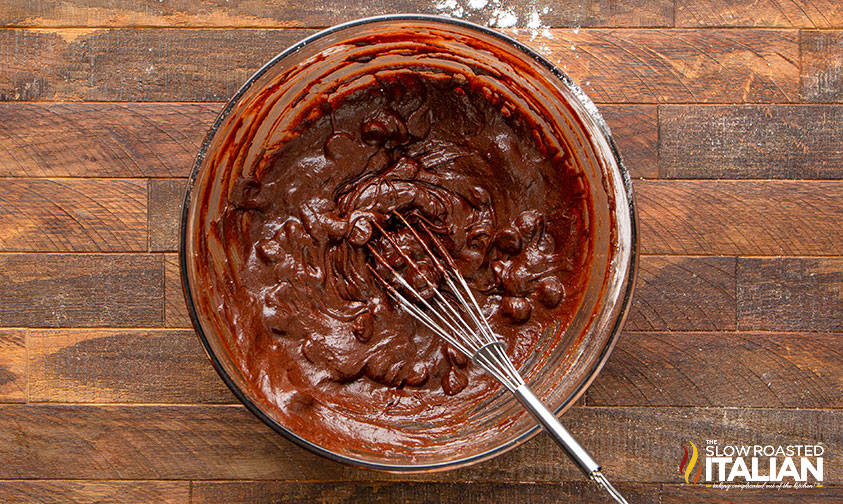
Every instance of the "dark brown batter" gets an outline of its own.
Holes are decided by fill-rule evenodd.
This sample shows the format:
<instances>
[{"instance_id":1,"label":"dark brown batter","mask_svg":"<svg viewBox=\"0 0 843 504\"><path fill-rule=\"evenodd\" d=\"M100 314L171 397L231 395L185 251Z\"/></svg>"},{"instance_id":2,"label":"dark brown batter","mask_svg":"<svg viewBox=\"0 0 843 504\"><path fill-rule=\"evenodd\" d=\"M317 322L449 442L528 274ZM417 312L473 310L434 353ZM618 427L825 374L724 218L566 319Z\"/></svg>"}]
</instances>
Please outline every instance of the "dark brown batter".
<instances>
[{"instance_id":1,"label":"dark brown batter","mask_svg":"<svg viewBox=\"0 0 843 504\"><path fill-rule=\"evenodd\" d=\"M397 241L418 259L423 255L391 214L394 210L411 219L429 221L475 290L493 328L508 344L508 352L518 366L531 354L548 326L568 323L578 307L591 263L588 190L566 152L550 140L537 115L526 112L480 72L454 73L418 64L412 68L387 68L365 76L327 96L317 97L295 127L261 155L260 161L228 185L227 203L214 229L227 248L236 249L246 261L233 270L232 279L207 278L207 282L231 282L237 297L220 304L238 331L229 351L241 372L265 403L274 406L289 429L330 449L352 445L397 450L423 447L500 389L497 384L409 316L396 308L365 266L372 261L366 244L381 250L394 267L403 268L400 256L371 224L375 222L394 233ZM420 281L408 270L409 281Z\"/></svg>"}]
</instances>

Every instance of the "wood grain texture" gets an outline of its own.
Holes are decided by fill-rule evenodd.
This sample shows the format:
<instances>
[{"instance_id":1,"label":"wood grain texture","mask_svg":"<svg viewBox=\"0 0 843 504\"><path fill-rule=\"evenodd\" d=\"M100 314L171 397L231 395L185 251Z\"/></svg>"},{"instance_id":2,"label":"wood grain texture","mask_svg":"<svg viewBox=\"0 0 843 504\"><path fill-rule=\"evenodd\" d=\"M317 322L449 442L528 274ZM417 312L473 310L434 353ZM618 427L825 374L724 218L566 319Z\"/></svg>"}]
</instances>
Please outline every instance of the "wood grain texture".
<instances>
[{"instance_id":1,"label":"wood grain texture","mask_svg":"<svg viewBox=\"0 0 843 504\"><path fill-rule=\"evenodd\" d=\"M364 471L329 461L295 447L239 406L98 406L0 405L0 456L6 463L0 465L0 477L16 479L40 478L97 479L266 479L296 481L375 481L398 480L516 482L540 482L581 481L582 476L546 435L540 435L518 449L469 468L433 474L393 475ZM654 482L679 482L676 470L683 440L719 439L742 444L774 444L822 443L826 447L825 465L838 468L843 459L843 410L804 410L693 408L607 408L577 407L564 416L567 427L601 462L615 481ZM826 474L826 485L843 483L843 475L833 469Z\"/></svg>"},{"instance_id":2,"label":"wood grain texture","mask_svg":"<svg viewBox=\"0 0 843 504\"><path fill-rule=\"evenodd\" d=\"M622 335L609 360L587 393L587 404L591 406L704 406L745 408L760 407L783 408L843 408L843 378L839 371L843 366L843 351L840 347L841 334L808 333L656 332L637 333L626 332Z\"/></svg>"},{"instance_id":3,"label":"wood grain texture","mask_svg":"<svg viewBox=\"0 0 843 504\"><path fill-rule=\"evenodd\" d=\"M61 504L131 504L135 503L182 504L190 501L190 481L96 481L64 480L0 480L0 500L5 504L29 504L38 503Z\"/></svg>"},{"instance_id":4,"label":"wood grain texture","mask_svg":"<svg viewBox=\"0 0 843 504\"><path fill-rule=\"evenodd\" d=\"M843 27L843 7L837 0L676 0L675 23L677 27L767 27L790 28L826 28Z\"/></svg>"},{"instance_id":5,"label":"wood grain texture","mask_svg":"<svg viewBox=\"0 0 843 504\"><path fill-rule=\"evenodd\" d=\"M172 29L66 29L48 30L0 29L0 47L14 47L15 51L0 51L0 100L178 101L225 101L264 63L297 41L311 34L311 30L206 30Z\"/></svg>"},{"instance_id":6,"label":"wood grain texture","mask_svg":"<svg viewBox=\"0 0 843 504\"><path fill-rule=\"evenodd\" d=\"M24 402L26 398L27 377L26 356L26 330L20 329L0 329L0 402Z\"/></svg>"},{"instance_id":7,"label":"wood grain texture","mask_svg":"<svg viewBox=\"0 0 843 504\"><path fill-rule=\"evenodd\" d=\"M824 105L702 106L665 105L659 108L659 147L660 175L664 178L757 178L834 179L843 178L843 106Z\"/></svg>"},{"instance_id":8,"label":"wood grain texture","mask_svg":"<svg viewBox=\"0 0 843 504\"><path fill-rule=\"evenodd\" d=\"M523 33L517 37L529 45L546 46L550 59L573 77L594 101L604 103L754 103L798 101L799 57L797 31L789 30L600 30L552 30L553 39L530 41L530 36Z\"/></svg>"},{"instance_id":9,"label":"wood grain texture","mask_svg":"<svg viewBox=\"0 0 843 504\"><path fill-rule=\"evenodd\" d=\"M0 47L17 47L16 51L0 52L0 100L219 101L227 99L257 68L288 46L313 32L306 30L224 29L193 30L177 29L63 29L47 30L7 29L0 31ZM585 29L581 30L552 30L553 39L532 40L523 30L517 36L529 44L546 47L550 58L571 74L596 102L673 103L712 102L790 102L799 98L798 38L796 31L770 30L721 30Z\"/></svg>"},{"instance_id":10,"label":"wood grain texture","mask_svg":"<svg viewBox=\"0 0 843 504\"><path fill-rule=\"evenodd\" d=\"M223 105L216 103L203 104L187 103L0 103L0 175L29 177L157 177L186 176L199 149L202 140Z\"/></svg>"},{"instance_id":11,"label":"wood grain texture","mask_svg":"<svg viewBox=\"0 0 843 504\"><path fill-rule=\"evenodd\" d=\"M140 327L161 326L163 322L163 261L161 256L113 254L104 255L92 254L79 255L57 254L0 254L0 326L25 327Z\"/></svg>"},{"instance_id":12,"label":"wood grain texture","mask_svg":"<svg viewBox=\"0 0 843 504\"><path fill-rule=\"evenodd\" d=\"M807 102L843 102L843 31L801 31L800 36L801 74L801 95L803 100Z\"/></svg>"},{"instance_id":13,"label":"wood grain texture","mask_svg":"<svg viewBox=\"0 0 843 504\"><path fill-rule=\"evenodd\" d=\"M749 330L821 331L843 332L843 258L739 258L737 267L738 283L738 328Z\"/></svg>"},{"instance_id":14,"label":"wood grain texture","mask_svg":"<svg viewBox=\"0 0 843 504\"><path fill-rule=\"evenodd\" d=\"M638 205L641 231L641 249L644 254L691 255L703 254L718 255L840 255L843 251L843 181L763 181L647 180L635 182L634 187Z\"/></svg>"},{"instance_id":15,"label":"wood grain texture","mask_svg":"<svg viewBox=\"0 0 843 504\"><path fill-rule=\"evenodd\" d=\"M174 251L178 249L178 236L180 224L183 200L185 195L186 179L162 179L160 180L150 180L148 188L149 208L149 223L148 227L150 250L155 251Z\"/></svg>"},{"instance_id":16,"label":"wood grain texture","mask_svg":"<svg viewBox=\"0 0 843 504\"><path fill-rule=\"evenodd\" d=\"M318 502L328 504L351 502L394 503L399 502L425 504L448 502L465 502L473 504L512 502L554 503L562 501L575 502L605 502L606 498L592 485L576 482L558 484L438 483L405 482L401 483L354 483L332 482L328 483L210 481L198 481L193 484L193 503L198 504L307 503ZM843 487L833 487L781 490L740 490L728 491L683 485L634 485L622 483L616 486L631 503L685 504L692 502L703 502L713 504L745 504L761 502L772 504L790 504L794 502L809 502L817 504L838 504L843 498Z\"/></svg>"},{"instance_id":17,"label":"wood grain texture","mask_svg":"<svg viewBox=\"0 0 843 504\"><path fill-rule=\"evenodd\" d=\"M564 420L633 503L733 502L739 504L805 501L829 504L843 499L843 396L843 258L843 219L843 180L843 152L843 69L843 6L831 0L675 0L653 0L555 2L539 22L552 27L552 39L524 31L535 5L519 1L471 9L468 2L405 0L377 3L226 0L145 2L118 0L0 0L0 102L0 117L0 251L81 252L77 254L0 253L0 326L33 328L0 329L0 404L0 415L0 502L180 502L467 502L604 502L605 496L588 484L544 434L511 452L469 468L438 474L392 475L368 472L333 463L295 447L236 404L204 356L185 309L175 251L181 190L200 143L224 102L264 61L317 28L373 14L414 11L457 15L485 25L498 7L516 14L520 39L543 52L576 80L603 111L633 178L639 202L642 252L638 285L624 333L602 373ZM826 449L826 488L776 491L723 491L681 485L677 470L683 442L710 439L740 444L822 443ZM98 103L36 103L51 100Z\"/></svg>"},{"instance_id":18,"label":"wood grain texture","mask_svg":"<svg viewBox=\"0 0 843 504\"><path fill-rule=\"evenodd\" d=\"M640 331L667 330L674 331L735 329L736 325L735 275L736 259L731 257L717 257L643 256L640 260L640 267L631 309L624 327L629 331Z\"/></svg>"},{"instance_id":19,"label":"wood grain texture","mask_svg":"<svg viewBox=\"0 0 843 504\"><path fill-rule=\"evenodd\" d=\"M686 504L690 502L704 502L708 504L753 504L757 503L774 504L808 503L815 504L838 504L843 501L843 487L837 486L825 486L821 488L793 489L746 489L727 491L721 489L694 487L686 485L663 485L660 504Z\"/></svg>"},{"instance_id":20,"label":"wood grain texture","mask_svg":"<svg viewBox=\"0 0 843 504\"><path fill-rule=\"evenodd\" d=\"M317 502L324 504L363 502L374 504L390 504L399 503L432 504L451 503L492 504L522 502L527 503L546 504L564 502L604 502L605 496L597 486L583 482L569 482L558 484L534 483L485 483L383 482L373 483L323 482L287 482L277 481L255 482L222 482L198 481L193 484L193 504L309 504ZM634 485L621 483L618 488L630 503L658 504L659 485Z\"/></svg>"},{"instance_id":21,"label":"wood grain texture","mask_svg":"<svg viewBox=\"0 0 843 504\"><path fill-rule=\"evenodd\" d=\"M656 106L646 105L600 105L599 108L611 130L625 165L633 178L657 178L659 173L658 148L658 115Z\"/></svg>"},{"instance_id":22,"label":"wood grain texture","mask_svg":"<svg viewBox=\"0 0 843 504\"><path fill-rule=\"evenodd\" d=\"M99 252L126 251L145 251L147 247L147 207L146 184L138 180L94 179L83 180L65 179L40 180L7 178L0 180L0 251Z\"/></svg>"},{"instance_id":23,"label":"wood grain texture","mask_svg":"<svg viewBox=\"0 0 843 504\"><path fill-rule=\"evenodd\" d=\"M404 13L450 14L461 7L461 18L486 26L496 6L490 2L483 8L472 8L468 1L460 0L453 9L427 0L396 0L367 3L342 0L324 3L316 3L299 0L272 0L256 3L243 0L192 2L182 0L157 4L129 2L117 0L72 0L58 4L33 0L8 0L0 17L0 24L7 26L36 27L77 26L212 27L325 27L359 18L385 14ZM551 26L671 26L673 19L673 2L669 0L587 0L582 2L554 4L552 10L541 16L542 23ZM506 5L525 27L533 6L520 2Z\"/></svg>"},{"instance_id":24,"label":"wood grain texture","mask_svg":"<svg viewBox=\"0 0 843 504\"><path fill-rule=\"evenodd\" d=\"M153 403L232 403L236 400L213 369L192 330L94 330L62 329L58 330L31 330L29 336L29 402L118 403L148 402Z\"/></svg>"},{"instance_id":25,"label":"wood grain texture","mask_svg":"<svg viewBox=\"0 0 843 504\"><path fill-rule=\"evenodd\" d=\"M192 322L188 313L182 286L178 256L174 254L166 254L164 260L164 270L165 286L164 290L165 302L165 323L166 327L179 328L192 328Z\"/></svg>"}]
</instances>

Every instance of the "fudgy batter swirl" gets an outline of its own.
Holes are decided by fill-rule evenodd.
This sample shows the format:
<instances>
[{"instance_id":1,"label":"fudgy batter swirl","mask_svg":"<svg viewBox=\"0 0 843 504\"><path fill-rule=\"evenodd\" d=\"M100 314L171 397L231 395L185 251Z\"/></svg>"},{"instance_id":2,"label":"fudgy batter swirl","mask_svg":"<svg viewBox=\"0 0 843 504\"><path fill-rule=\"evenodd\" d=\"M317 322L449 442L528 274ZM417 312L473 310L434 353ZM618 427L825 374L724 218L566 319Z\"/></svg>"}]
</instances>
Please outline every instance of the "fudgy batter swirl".
<instances>
[{"instance_id":1,"label":"fudgy batter swirl","mask_svg":"<svg viewBox=\"0 0 843 504\"><path fill-rule=\"evenodd\" d=\"M242 372L268 401L299 421L295 428L309 430L308 424L343 415L346 425L333 428L365 440L406 443L407 439L377 428L379 415L422 422L447 410L459 411L459 397L470 403L489 396L498 387L452 348L394 306L365 266L372 261L366 246L376 247L397 269L404 269L403 260L372 223L380 224L432 274L423 254L391 215L397 211L413 222L423 218L446 245L474 290L494 330L502 336L517 366L526 359L547 327L558 321L566 325L578 307L591 259L587 187L565 161L567 154L544 143L543 134L512 102L474 77L420 68L407 68L376 72L350 91L325 98L285 139L266 151L258 167L231 184L227 205L218 222L227 238L227 247L239 247L246 260L237 277L242 297L231 311L246 329L238 333L236 357ZM411 282L421 282L416 272L405 270Z\"/></svg>"}]
</instances>

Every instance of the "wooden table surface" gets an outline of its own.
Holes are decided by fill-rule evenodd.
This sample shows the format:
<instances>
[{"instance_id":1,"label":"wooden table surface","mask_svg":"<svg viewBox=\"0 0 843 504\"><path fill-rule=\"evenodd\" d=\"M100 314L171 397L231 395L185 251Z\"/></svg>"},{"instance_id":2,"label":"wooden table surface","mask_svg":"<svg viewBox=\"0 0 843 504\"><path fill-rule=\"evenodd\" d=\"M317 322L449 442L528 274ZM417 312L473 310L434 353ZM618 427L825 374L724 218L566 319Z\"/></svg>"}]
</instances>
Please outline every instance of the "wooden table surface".
<instances>
[{"instance_id":1,"label":"wooden table surface","mask_svg":"<svg viewBox=\"0 0 843 504\"><path fill-rule=\"evenodd\" d=\"M185 180L201 140L224 102L251 73L283 48L320 28L358 17L390 12L440 12L433 1L171 0L0 0L0 404L0 502L216 503L293 502L605 502L543 434L508 454L463 470L420 476L393 476L354 469L322 459L290 444L240 407L211 368L185 314L176 261L177 216ZM837 0L586 0L555 3L541 18L553 39L520 30L518 37L545 50L583 86L608 119L633 176L641 223L641 271L633 306L621 340L599 378L564 420L633 502L843 502L843 84L843 4ZM739 444L822 443L825 447L825 487L802 490L723 491L685 485L677 471L683 443L713 438ZM485 23L496 3L476 12L463 0L464 18ZM509 3L523 28L535 3Z\"/></svg>"}]
</instances>

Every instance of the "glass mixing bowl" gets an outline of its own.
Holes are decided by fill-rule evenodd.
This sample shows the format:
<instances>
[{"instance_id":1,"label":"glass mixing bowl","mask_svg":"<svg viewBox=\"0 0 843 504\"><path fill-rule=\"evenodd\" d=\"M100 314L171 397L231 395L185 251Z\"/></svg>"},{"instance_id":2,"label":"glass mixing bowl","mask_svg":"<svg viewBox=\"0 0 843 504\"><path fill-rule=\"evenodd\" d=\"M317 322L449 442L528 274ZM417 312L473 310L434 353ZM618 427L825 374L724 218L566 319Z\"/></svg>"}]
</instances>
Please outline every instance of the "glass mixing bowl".
<instances>
[{"instance_id":1,"label":"glass mixing bowl","mask_svg":"<svg viewBox=\"0 0 843 504\"><path fill-rule=\"evenodd\" d=\"M271 127L274 131L293 120L273 112L295 106L295 97L310 85L331 75L338 61L348 61L360 47L349 40L382 40L385 36L404 45L395 58L413 58L415 48L434 42L437 54L447 59L450 54L509 75L520 94L551 116L557 135L564 137L585 173L592 199L594 238L593 265L582 304L569 325L548 327L542 342L520 370L536 394L559 415L579 398L601 369L614 345L629 306L637 267L637 226L631 183L605 122L587 95L563 72L532 49L496 31L454 19L419 15L394 15L360 20L337 26L307 38L278 55L249 79L224 108L202 145L189 180L181 222L180 261L185 297L196 331L214 367L239 400L260 419L293 442L330 459L375 470L417 472L455 468L493 457L517 446L538 432L537 424L503 389L487 402L478 405L454 434L459 441L444 449L413 453L356 448L329 449L292 431L267 402L255 394L228 353L225 342L232 339L232 329L223 309L225 302L200 282L200 273L226 262L220 243L211 241L200 252L199 237L208 237L212 222L224 203L223 182L236 174L238 164L222 144L240 139L243 123L256 123L255 128ZM258 116L244 116L256 103L267 104ZM251 146L247 141L235 156L250 156ZM366 59L361 57L352 71L365 71ZM346 69L331 78L341 79L348 75ZM208 212L198 211L203 204Z\"/></svg>"}]
</instances>

